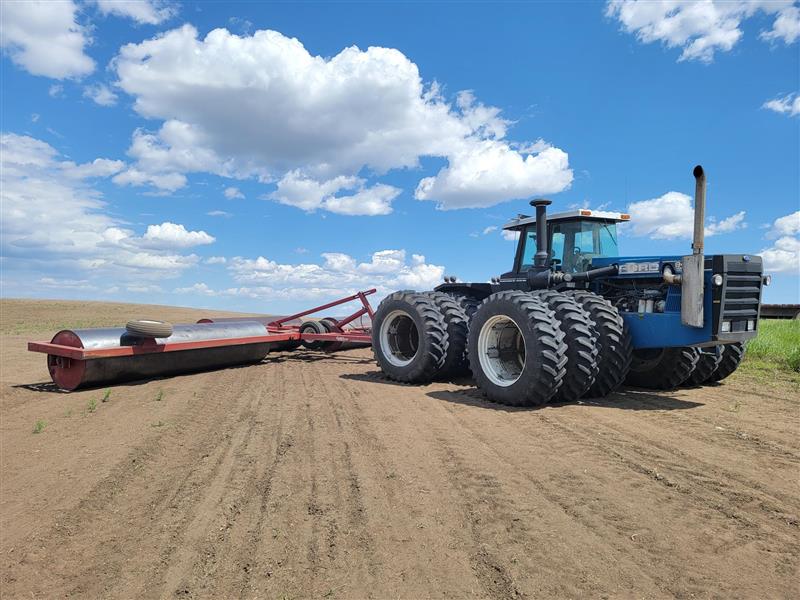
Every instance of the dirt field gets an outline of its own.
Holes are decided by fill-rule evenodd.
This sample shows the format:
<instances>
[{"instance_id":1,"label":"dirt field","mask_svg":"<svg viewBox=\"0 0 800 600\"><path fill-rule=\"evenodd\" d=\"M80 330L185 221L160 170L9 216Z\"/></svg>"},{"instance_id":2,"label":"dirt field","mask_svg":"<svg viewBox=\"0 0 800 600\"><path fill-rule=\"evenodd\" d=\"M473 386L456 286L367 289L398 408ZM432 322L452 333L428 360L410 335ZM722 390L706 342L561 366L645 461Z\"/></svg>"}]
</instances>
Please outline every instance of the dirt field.
<instances>
[{"instance_id":1,"label":"dirt field","mask_svg":"<svg viewBox=\"0 0 800 600\"><path fill-rule=\"evenodd\" d=\"M368 349L329 356L311 353L273 354L261 365L112 387L106 403L103 389L64 394L50 386L44 356L24 351L28 339L49 339L59 324L107 325L138 316L190 320L209 311L140 309L112 305L5 301L2 306L0 559L3 597L354 598L438 597L555 598L797 598L800 557L800 391L796 380L761 380L739 372L723 386L658 394L629 389L600 401L515 411L485 402L468 380L417 387L391 384L379 376ZM38 419L46 423L41 433L32 433Z\"/></svg>"}]
</instances>

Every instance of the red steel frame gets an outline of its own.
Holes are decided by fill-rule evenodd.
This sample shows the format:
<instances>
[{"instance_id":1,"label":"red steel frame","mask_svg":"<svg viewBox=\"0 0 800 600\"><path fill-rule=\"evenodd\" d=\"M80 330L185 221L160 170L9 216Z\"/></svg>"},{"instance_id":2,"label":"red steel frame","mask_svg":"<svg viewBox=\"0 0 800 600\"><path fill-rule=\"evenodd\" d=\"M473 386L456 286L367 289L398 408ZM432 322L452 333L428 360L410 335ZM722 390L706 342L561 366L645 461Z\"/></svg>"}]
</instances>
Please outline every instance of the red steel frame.
<instances>
[{"instance_id":1,"label":"red steel frame","mask_svg":"<svg viewBox=\"0 0 800 600\"><path fill-rule=\"evenodd\" d=\"M355 342L364 343L371 343L371 329L367 327L343 328L367 313L372 319L374 312L366 296L376 293L373 288L311 309L270 322L265 326L267 334L260 336L180 342L157 343L152 337L134 346L123 346L110 348L92 349L60 345L49 342L28 342L28 350L75 360L87 360L144 354L159 353L248 344L285 342L294 340L301 341ZM340 331L322 334L300 333L300 324L288 324L300 318L359 299L363 308L340 320L332 319Z\"/></svg>"}]
</instances>

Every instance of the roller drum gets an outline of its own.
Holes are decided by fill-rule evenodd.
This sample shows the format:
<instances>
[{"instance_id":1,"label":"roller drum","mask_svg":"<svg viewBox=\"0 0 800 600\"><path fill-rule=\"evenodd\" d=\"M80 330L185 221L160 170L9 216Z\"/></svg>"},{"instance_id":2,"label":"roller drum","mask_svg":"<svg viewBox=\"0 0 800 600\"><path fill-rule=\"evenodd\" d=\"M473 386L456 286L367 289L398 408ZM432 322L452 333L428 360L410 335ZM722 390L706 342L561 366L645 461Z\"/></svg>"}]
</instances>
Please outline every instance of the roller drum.
<instances>
[{"instance_id":1,"label":"roller drum","mask_svg":"<svg viewBox=\"0 0 800 600\"><path fill-rule=\"evenodd\" d=\"M51 355L47 357L49 371L54 382L62 389L69 390L112 383L187 373L258 362L264 359L270 350L270 343L262 342L218 347L190 349L170 352L157 352L137 354L127 356L77 360ZM222 323L175 325L172 337L157 339L158 344L253 337L267 335L264 325L256 321L238 321ZM128 334L124 328L62 330L53 337L52 343L91 350L140 345L149 341Z\"/></svg>"}]
</instances>

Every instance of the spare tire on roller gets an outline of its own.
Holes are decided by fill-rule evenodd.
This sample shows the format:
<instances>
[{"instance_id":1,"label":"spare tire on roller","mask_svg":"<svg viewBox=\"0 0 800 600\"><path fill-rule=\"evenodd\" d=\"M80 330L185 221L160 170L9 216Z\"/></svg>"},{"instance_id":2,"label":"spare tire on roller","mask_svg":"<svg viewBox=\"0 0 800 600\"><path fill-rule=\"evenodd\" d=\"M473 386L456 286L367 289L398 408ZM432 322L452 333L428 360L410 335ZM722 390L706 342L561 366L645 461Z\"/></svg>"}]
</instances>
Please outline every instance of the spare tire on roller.
<instances>
[{"instance_id":1,"label":"spare tire on roller","mask_svg":"<svg viewBox=\"0 0 800 600\"><path fill-rule=\"evenodd\" d=\"M169 322L154 320L132 320L127 322L125 329L129 335L137 337L154 338L166 338L171 336L173 332L173 325Z\"/></svg>"}]
</instances>

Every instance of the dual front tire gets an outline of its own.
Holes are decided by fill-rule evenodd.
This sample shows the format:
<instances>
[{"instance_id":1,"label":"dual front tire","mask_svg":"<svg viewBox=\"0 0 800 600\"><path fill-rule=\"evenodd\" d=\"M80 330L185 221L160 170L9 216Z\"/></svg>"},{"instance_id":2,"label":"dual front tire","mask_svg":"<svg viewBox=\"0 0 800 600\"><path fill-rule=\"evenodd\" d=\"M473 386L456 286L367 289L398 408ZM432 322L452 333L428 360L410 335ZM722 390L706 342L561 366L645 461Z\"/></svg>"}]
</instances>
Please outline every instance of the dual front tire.
<instances>
[{"instance_id":1,"label":"dual front tire","mask_svg":"<svg viewBox=\"0 0 800 600\"><path fill-rule=\"evenodd\" d=\"M648 389L671 390L679 387L696 386L718 382L730 376L739 366L744 356L744 344L735 343L706 348L683 347L642 349L634 351L631 369L626 380L627 385Z\"/></svg>"},{"instance_id":2,"label":"dual front tire","mask_svg":"<svg viewBox=\"0 0 800 600\"><path fill-rule=\"evenodd\" d=\"M505 405L518 406L542 405L554 397L563 383L567 362L567 348L565 336L546 301L536 295L518 291L494 293L477 309L471 321L468 345L469 362L478 387L492 400Z\"/></svg>"}]
</instances>

